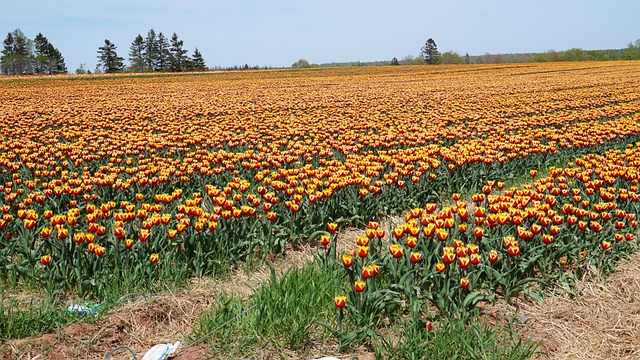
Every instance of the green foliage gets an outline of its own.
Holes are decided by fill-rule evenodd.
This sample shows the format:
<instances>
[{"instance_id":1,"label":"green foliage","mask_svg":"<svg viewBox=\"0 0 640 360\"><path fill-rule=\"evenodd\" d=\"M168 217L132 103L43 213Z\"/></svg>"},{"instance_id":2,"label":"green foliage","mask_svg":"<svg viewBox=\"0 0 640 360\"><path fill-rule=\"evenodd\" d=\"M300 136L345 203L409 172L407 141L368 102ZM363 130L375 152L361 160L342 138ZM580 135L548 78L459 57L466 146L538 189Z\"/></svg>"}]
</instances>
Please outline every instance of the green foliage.
<instances>
[{"instance_id":1,"label":"green foliage","mask_svg":"<svg viewBox=\"0 0 640 360\"><path fill-rule=\"evenodd\" d=\"M58 308L50 300L32 300L28 303L20 302L10 299L5 299L0 295L0 340L15 339L39 335L57 328L61 328L74 321L74 317L65 311Z\"/></svg>"},{"instance_id":2,"label":"green foliage","mask_svg":"<svg viewBox=\"0 0 640 360\"><path fill-rule=\"evenodd\" d=\"M517 334L515 326L512 322L500 321L494 326L490 326L481 320L473 320L467 324L446 318L435 324L432 332L423 326L409 323L401 323L394 329L401 334L399 340L392 340L382 337L377 339L374 349L376 358L393 359L478 359L529 359L534 355L539 344L527 340L523 341Z\"/></svg>"},{"instance_id":3,"label":"green foliage","mask_svg":"<svg viewBox=\"0 0 640 360\"><path fill-rule=\"evenodd\" d=\"M308 68L311 66L309 62L305 59L299 59L299 60L295 62L290 66L293 68Z\"/></svg>"},{"instance_id":4,"label":"green foliage","mask_svg":"<svg viewBox=\"0 0 640 360\"><path fill-rule=\"evenodd\" d=\"M302 352L307 350L313 339L317 339L319 327L314 324L319 321L326 321L333 317L333 289L338 286L340 281L333 273L322 271L312 264L308 264L299 269L294 266L280 277L273 271L269 281L257 289L249 299L234 298L222 294L210 311L201 315L191 338L195 340L215 330L207 340L211 344L213 353L223 353L227 357L249 356L255 349L271 346L279 350L287 349ZM253 308L244 315L222 327L220 326L249 308Z\"/></svg>"}]
</instances>

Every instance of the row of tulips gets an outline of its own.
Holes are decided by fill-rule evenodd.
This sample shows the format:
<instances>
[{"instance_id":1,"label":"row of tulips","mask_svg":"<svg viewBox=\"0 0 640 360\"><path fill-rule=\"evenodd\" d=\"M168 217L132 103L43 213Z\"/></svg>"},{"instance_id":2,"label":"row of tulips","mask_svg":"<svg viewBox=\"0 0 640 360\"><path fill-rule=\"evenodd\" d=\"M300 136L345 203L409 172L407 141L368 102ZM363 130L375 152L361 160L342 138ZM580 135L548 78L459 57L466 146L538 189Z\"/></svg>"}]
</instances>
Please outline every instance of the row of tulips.
<instances>
[{"instance_id":1,"label":"row of tulips","mask_svg":"<svg viewBox=\"0 0 640 360\"><path fill-rule=\"evenodd\" d=\"M371 326L366 321L378 317L381 311L389 310L389 304L405 304L417 326L423 326L442 316L453 316L464 320L473 315L479 302L494 300L499 297L509 302L522 293L536 298L537 291L566 282L593 268L606 272L621 258L638 249L638 218L640 203L638 184L640 177L640 143L621 151L609 151L601 155L590 154L569 163L563 168L550 167L548 176L538 177L537 170L530 170L531 182L517 188L506 188L503 182L488 181L480 192L473 194L470 202L462 202L460 194L455 194L447 205L431 203L406 213L404 222L388 230L389 234L375 222L371 222L363 235L356 236L353 251L338 256L333 268L342 268L348 284L335 299L335 306L340 310L340 323L345 309L359 326ZM333 330L340 340L349 336Z\"/></svg>"}]
</instances>

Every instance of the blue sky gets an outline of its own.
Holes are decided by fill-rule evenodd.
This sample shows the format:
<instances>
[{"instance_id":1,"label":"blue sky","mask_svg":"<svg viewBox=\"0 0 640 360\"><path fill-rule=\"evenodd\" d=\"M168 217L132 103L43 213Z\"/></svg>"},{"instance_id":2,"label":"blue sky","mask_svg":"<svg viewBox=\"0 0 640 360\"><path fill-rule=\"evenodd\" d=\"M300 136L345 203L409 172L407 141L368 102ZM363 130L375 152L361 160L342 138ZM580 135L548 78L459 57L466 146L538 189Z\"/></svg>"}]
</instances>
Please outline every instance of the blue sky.
<instances>
[{"instance_id":1,"label":"blue sky","mask_svg":"<svg viewBox=\"0 0 640 360\"><path fill-rule=\"evenodd\" d=\"M61 0L21 0L4 3L0 15L0 36L4 39L7 33L19 27L30 39L40 32L64 55L68 70L73 72L81 62L92 71L97 63L97 49L108 39L115 43L119 55L127 59L129 46L137 34L145 35L151 28L168 36L176 32L191 55L195 47L199 48L208 66L258 65L263 66L288 66L302 57L313 63L389 60L394 57L416 56L427 39L434 38L441 52L452 51L465 54L540 52L573 48L598 49L623 48L640 37L638 22L640 0L483 0L432 1L404 0L261 0L133 0L83 1Z\"/></svg>"}]
</instances>

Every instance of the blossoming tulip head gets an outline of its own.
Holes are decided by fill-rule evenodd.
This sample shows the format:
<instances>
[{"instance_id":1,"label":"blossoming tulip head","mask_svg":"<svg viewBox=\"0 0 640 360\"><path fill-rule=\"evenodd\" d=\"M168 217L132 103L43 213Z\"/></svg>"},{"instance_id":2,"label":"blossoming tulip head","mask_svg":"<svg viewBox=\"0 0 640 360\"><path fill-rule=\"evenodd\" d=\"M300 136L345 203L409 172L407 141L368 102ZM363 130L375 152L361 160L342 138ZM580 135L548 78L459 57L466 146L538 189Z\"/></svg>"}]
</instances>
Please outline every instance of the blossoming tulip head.
<instances>
[{"instance_id":1,"label":"blossoming tulip head","mask_svg":"<svg viewBox=\"0 0 640 360\"><path fill-rule=\"evenodd\" d=\"M354 284L354 290L357 292L362 292L365 290L366 284L364 281L360 280L356 280Z\"/></svg>"},{"instance_id":2,"label":"blossoming tulip head","mask_svg":"<svg viewBox=\"0 0 640 360\"><path fill-rule=\"evenodd\" d=\"M443 263L437 263L435 266L436 271L441 273L442 272L446 269L446 265Z\"/></svg>"},{"instance_id":3,"label":"blossoming tulip head","mask_svg":"<svg viewBox=\"0 0 640 360\"><path fill-rule=\"evenodd\" d=\"M370 266L363 266L361 271L363 279L368 279L372 277L373 275L373 268Z\"/></svg>"},{"instance_id":4,"label":"blossoming tulip head","mask_svg":"<svg viewBox=\"0 0 640 360\"><path fill-rule=\"evenodd\" d=\"M458 266L463 269L467 268L470 262L470 260L468 257L464 256L465 257L459 257L458 260Z\"/></svg>"},{"instance_id":5,"label":"blossoming tulip head","mask_svg":"<svg viewBox=\"0 0 640 360\"><path fill-rule=\"evenodd\" d=\"M52 260L50 256L48 255L43 255L42 257L41 255L40 261L42 265L46 266L50 264Z\"/></svg>"},{"instance_id":6,"label":"blossoming tulip head","mask_svg":"<svg viewBox=\"0 0 640 360\"><path fill-rule=\"evenodd\" d=\"M498 261L499 257L499 256L496 250L491 250L488 255L488 258L491 263L494 263Z\"/></svg>"},{"instance_id":7,"label":"blossoming tulip head","mask_svg":"<svg viewBox=\"0 0 640 360\"><path fill-rule=\"evenodd\" d=\"M410 255L410 261L413 263L417 263L421 261L422 257L422 253L418 252L411 252Z\"/></svg>"},{"instance_id":8,"label":"blossoming tulip head","mask_svg":"<svg viewBox=\"0 0 640 360\"><path fill-rule=\"evenodd\" d=\"M369 251L369 247L367 246L359 246L357 252L358 256L362 258L364 258L368 255Z\"/></svg>"},{"instance_id":9,"label":"blossoming tulip head","mask_svg":"<svg viewBox=\"0 0 640 360\"><path fill-rule=\"evenodd\" d=\"M393 258L399 258L403 256L404 254L404 250L401 245L397 244L398 243L394 243L389 245L389 249L390 253L395 257Z\"/></svg>"},{"instance_id":10,"label":"blossoming tulip head","mask_svg":"<svg viewBox=\"0 0 640 360\"><path fill-rule=\"evenodd\" d=\"M369 237L360 235L357 235L356 238L356 245L361 246L368 246L369 241Z\"/></svg>"},{"instance_id":11,"label":"blossoming tulip head","mask_svg":"<svg viewBox=\"0 0 640 360\"><path fill-rule=\"evenodd\" d=\"M326 247L327 246L330 244L331 240L330 236L325 234L320 236L320 243L324 246Z\"/></svg>"},{"instance_id":12,"label":"blossoming tulip head","mask_svg":"<svg viewBox=\"0 0 640 360\"><path fill-rule=\"evenodd\" d=\"M351 255L347 254L343 254L342 257L342 263L344 267L348 268L352 266L353 262L353 258Z\"/></svg>"},{"instance_id":13,"label":"blossoming tulip head","mask_svg":"<svg viewBox=\"0 0 640 360\"><path fill-rule=\"evenodd\" d=\"M336 223L328 223L327 226L327 230L331 233L335 233L338 229L338 224Z\"/></svg>"},{"instance_id":14,"label":"blossoming tulip head","mask_svg":"<svg viewBox=\"0 0 640 360\"><path fill-rule=\"evenodd\" d=\"M417 244L417 238L413 236L410 236L406 238L406 245L411 248L414 248Z\"/></svg>"},{"instance_id":15,"label":"blossoming tulip head","mask_svg":"<svg viewBox=\"0 0 640 360\"><path fill-rule=\"evenodd\" d=\"M476 265L477 265L480 263L481 259L481 257L479 253L472 253L470 256L470 260L471 264Z\"/></svg>"},{"instance_id":16,"label":"blossoming tulip head","mask_svg":"<svg viewBox=\"0 0 640 360\"><path fill-rule=\"evenodd\" d=\"M377 276L380 272L380 269L378 265L376 264L371 264L370 267L371 267L373 272L373 276Z\"/></svg>"},{"instance_id":17,"label":"blossoming tulip head","mask_svg":"<svg viewBox=\"0 0 640 360\"><path fill-rule=\"evenodd\" d=\"M345 307L347 302L347 297L343 295L338 295L340 296L336 296L334 300L335 306L339 309L341 309Z\"/></svg>"},{"instance_id":18,"label":"blossoming tulip head","mask_svg":"<svg viewBox=\"0 0 640 360\"><path fill-rule=\"evenodd\" d=\"M465 278L461 278L460 281L460 285L462 289L466 290L470 287L470 283L469 279Z\"/></svg>"},{"instance_id":19,"label":"blossoming tulip head","mask_svg":"<svg viewBox=\"0 0 640 360\"><path fill-rule=\"evenodd\" d=\"M159 255L156 253L154 253L150 255L149 259L152 264L153 264L157 263L159 259Z\"/></svg>"}]
</instances>

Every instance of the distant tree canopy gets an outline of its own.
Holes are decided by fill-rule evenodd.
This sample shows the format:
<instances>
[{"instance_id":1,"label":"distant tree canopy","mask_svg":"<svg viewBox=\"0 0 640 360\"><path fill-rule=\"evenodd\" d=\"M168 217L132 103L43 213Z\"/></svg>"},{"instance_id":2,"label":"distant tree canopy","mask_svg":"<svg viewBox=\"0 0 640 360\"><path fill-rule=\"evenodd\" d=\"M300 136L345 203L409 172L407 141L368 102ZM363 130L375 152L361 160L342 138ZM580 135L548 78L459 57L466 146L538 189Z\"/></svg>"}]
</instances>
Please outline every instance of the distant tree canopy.
<instances>
[{"instance_id":1,"label":"distant tree canopy","mask_svg":"<svg viewBox=\"0 0 640 360\"><path fill-rule=\"evenodd\" d=\"M305 59L299 59L299 60L295 62L290 66L293 68L306 68L310 67L310 62Z\"/></svg>"},{"instance_id":2,"label":"distant tree canopy","mask_svg":"<svg viewBox=\"0 0 640 360\"><path fill-rule=\"evenodd\" d=\"M437 46L435 42L432 38L429 38L424 45L421 50L421 56L427 64L439 64L441 60L441 56L438 51Z\"/></svg>"},{"instance_id":3,"label":"distant tree canopy","mask_svg":"<svg viewBox=\"0 0 640 360\"><path fill-rule=\"evenodd\" d=\"M132 43L129 50L129 71L138 72L158 72L165 71L178 72L200 70L207 70L202 54L196 49L192 58L187 55L188 51L184 47L184 41L179 39L178 35L174 32L171 39L167 39L162 32L157 33L151 28L144 39L139 33Z\"/></svg>"},{"instance_id":4,"label":"distant tree canopy","mask_svg":"<svg viewBox=\"0 0 640 360\"><path fill-rule=\"evenodd\" d=\"M32 40L28 39L19 28L8 34L2 44L4 45L0 59L0 69L3 75L44 74L60 74L67 73L67 69L62 55L59 50L52 45L45 36L40 33Z\"/></svg>"}]
</instances>

